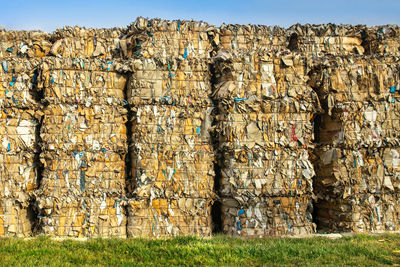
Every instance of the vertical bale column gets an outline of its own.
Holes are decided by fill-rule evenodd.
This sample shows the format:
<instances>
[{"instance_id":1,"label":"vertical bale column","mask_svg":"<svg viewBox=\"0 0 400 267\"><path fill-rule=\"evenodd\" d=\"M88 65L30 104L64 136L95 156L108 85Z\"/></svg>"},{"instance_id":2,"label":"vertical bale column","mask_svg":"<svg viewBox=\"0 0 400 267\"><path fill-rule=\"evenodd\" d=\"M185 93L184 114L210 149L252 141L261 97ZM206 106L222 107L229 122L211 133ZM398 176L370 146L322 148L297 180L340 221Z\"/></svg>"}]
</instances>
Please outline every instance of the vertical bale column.
<instances>
[{"instance_id":1,"label":"vertical bale column","mask_svg":"<svg viewBox=\"0 0 400 267\"><path fill-rule=\"evenodd\" d=\"M0 237L9 236L26 237L31 235L37 219L33 211L34 192L39 178L37 156L39 152L38 147L37 130L40 114L37 101L36 82L36 68L39 63L40 58L45 56L49 51L51 46L49 34L36 31L8 31L0 30L0 104L1 108L0 131L1 144L0 155L1 166L0 171Z\"/></svg>"},{"instance_id":2,"label":"vertical bale column","mask_svg":"<svg viewBox=\"0 0 400 267\"><path fill-rule=\"evenodd\" d=\"M0 118L0 159L1 163L0 172L0 236L10 236L24 237L31 236L34 217L29 208L30 203L34 199L33 194L37 184L37 165L35 161L35 154L37 151L36 128L37 124L37 105L34 95L33 89L34 73L37 63L35 59L30 60L24 59L1 59L0 76L0 103L1 107Z\"/></svg>"},{"instance_id":3,"label":"vertical bale column","mask_svg":"<svg viewBox=\"0 0 400 267\"><path fill-rule=\"evenodd\" d=\"M222 200L222 220L224 233L245 236L265 236L298 235L313 233L315 227L312 222L312 199L313 195L312 178L314 174L313 166L309 160L309 149L312 148L313 134L312 117L318 108L318 100L314 92L306 83L307 63L300 55L292 54L284 55L271 53L237 52L233 55L222 50L214 59L217 81L213 95L218 104L219 113L216 127L219 134L219 162L222 174L220 195Z\"/></svg>"},{"instance_id":4,"label":"vertical bale column","mask_svg":"<svg viewBox=\"0 0 400 267\"><path fill-rule=\"evenodd\" d=\"M397 198L398 194L398 167L399 150L397 136L399 121L397 114L398 106L398 100L399 69L394 58L387 57L378 59L369 57L344 56L339 58L326 57L323 64L317 64L312 77L312 83L317 89L326 111L322 118L320 125L320 145L316 151L316 165L315 192L318 197L316 219L322 231L341 231L370 232L388 230L398 230L399 226Z\"/></svg>"},{"instance_id":5,"label":"vertical bale column","mask_svg":"<svg viewBox=\"0 0 400 267\"><path fill-rule=\"evenodd\" d=\"M208 96L211 92L210 77L208 66L211 48L206 30L214 28L205 23L192 21L180 21L148 20L140 18L129 27L127 36L121 40L121 46L126 57L133 57L128 64L132 71L128 86L128 101L133 111L132 128L132 198L128 207L128 236L149 236L156 237L182 235L194 235L207 236L211 234L212 225L211 216L211 205L214 199L213 188L214 175L213 168L214 155L209 133L211 122L212 101Z\"/></svg>"},{"instance_id":6,"label":"vertical bale column","mask_svg":"<svg viewBox=\"0 0 400 267\"><path fill-rule=\"evenodd\" d=\"M41 185L37 193L38 197L38 206L41 210L41 224L43 233L47 235L59 236L92 237L126 237L126 220L122 206L125 193L125 157L127 152L126 135L126 110L123 106L124 100L125 77L117 72L118 62L98 59L68 59L48 58L41 64L40 87L43 91L45 106L41 134L43 144L41 158L44 168Z\"/></svg>"},{"instance_id":7,"label":"vertical bale column","mask_svg":"<svg viewBox=\"0 0 400 267\"><path fill-rule=\"evenodd\" d=\"M162 65L153 60L138 60L132 60L133 73L129 81L128 92L129 101L133 106L132 139L133 151L132 157L133 193L136 198L129 203L128 234L132 236L149 236L198 235L203 236L211 234L211 205L213 201L213 190L214 174L213 167L214 155L208 131L211 125L211 102L208 98L210 87L208 71L208 65L196 60L178 60Z\"/></svg>"}]
</instances>

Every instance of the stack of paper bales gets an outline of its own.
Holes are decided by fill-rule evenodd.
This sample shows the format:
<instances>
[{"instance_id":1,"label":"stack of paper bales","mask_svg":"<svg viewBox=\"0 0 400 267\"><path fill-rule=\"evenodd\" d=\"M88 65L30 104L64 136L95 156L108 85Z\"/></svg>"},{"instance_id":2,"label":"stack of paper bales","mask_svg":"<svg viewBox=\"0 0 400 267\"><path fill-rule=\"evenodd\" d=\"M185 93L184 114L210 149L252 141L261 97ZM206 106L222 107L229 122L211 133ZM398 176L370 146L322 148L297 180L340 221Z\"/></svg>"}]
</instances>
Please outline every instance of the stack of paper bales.
<instances>
[{"instance_id":1,"label":"stack of paper bales","mask_svg":"<svg viewBox=\"0 0 400 267\"><path fill-rule=\"evenodd\" d=\"M399 173L399 147L398 134L400 127L398 115L399 100L399 69L398 60L393 57L350 56L326 57L316 64L311 83L317 90L326 111L319 119L317 129L319 146L316 152L316 165L315 192L318 197L316 219L321 229L328 229L332 231L353 231L358 232L369 231L398 230L400 221L396 215L400 212L396 197L400 189L398 179Z\"/></svg>"},{"instance_id":2,"label":"stack of paper bales","mask_svg":"<svg viewBox=\"0 0 400 267\"><path fill-rule=\"evenodd\" d=\"M212 124L211 113L214 107L210 98L211 90L209 63L211 45L208 38L207 30L213 28L206 23L191 21L179 21L149 20L140 18L129 27L128 34L121 44L125 44L124 54L131 58L127 63L132 73L129 79L127 94L132 113L131 165L132 169L130 186L132 198L128 206L128 236L147 236L156 237L182 235L194 235L207 236L211 234L211 207L214 197L213 191L214 181L214 155L209 130Z\"/></svg>"},{"instance_id":3,"label":"stack of paper bales","mask_svg":"<svg viewBox=\"0 0 400 267\"><path fill-rule=\"evenodd\" d=\"M307 84L308 65L304 57L298 54L285 53L251 52L236 52L232 54L222 50L214 59L214 65L217 81L213 95L218 104L219 113L216 128L219 138L218 160L221 171L221 184L220 193L222 201L222 215L223 229L225 233L245 236L296 235L313 233L315 227L312 221L312 201L313 193L312 180L314 170L309 158L309 151L313 146L313 128L312 121L313 115L319 108L318 99L314 91Z\"/></svg>"},{"instance_id":4,"label":"stack of paper bales","mask_svg":"<svg viewBox=\"0 0 400 267\"><path fill-rule=\"evenodd\" d=\"M40 158L43 168L42 178L38 192L37 203L40 209L42 231L48 235L83 237L124 237L126 233L126 227L124 211L121 205L125 190L125 156L127 152L127 136L125 124L127 120L126 110L123 106L124 100L123 92L126 81L125 77L117 72L118 62L99 59L73 59L47 58L41 63L39 88L42 90L44 107L40 135L42 142L42 151Z\"/></svg>"}]
</instances>

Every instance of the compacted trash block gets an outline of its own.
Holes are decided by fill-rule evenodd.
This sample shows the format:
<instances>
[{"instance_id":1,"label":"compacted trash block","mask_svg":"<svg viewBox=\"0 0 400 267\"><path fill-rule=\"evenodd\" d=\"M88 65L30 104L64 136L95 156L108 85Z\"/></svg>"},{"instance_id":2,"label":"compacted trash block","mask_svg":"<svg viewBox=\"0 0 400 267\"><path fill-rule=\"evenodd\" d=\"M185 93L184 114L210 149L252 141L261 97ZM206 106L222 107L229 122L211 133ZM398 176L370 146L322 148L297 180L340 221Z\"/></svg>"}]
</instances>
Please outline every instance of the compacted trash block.
<instances>
[{"instance_id":1,"label":"compacted trash block","mask_svg":"<svg viewBox=\"0 0 400 267\"><path fill-rule=\"evenodd\" d=\"M210 236L212 231L211 212L211 199L199 198L185 198L181 197L177 199L169 198L170 199L161 198L146 200L131 200L128 204L128 227L127 225L128 236L139 237L166 237L182 235Z\"/></svg>"}]
</instances>

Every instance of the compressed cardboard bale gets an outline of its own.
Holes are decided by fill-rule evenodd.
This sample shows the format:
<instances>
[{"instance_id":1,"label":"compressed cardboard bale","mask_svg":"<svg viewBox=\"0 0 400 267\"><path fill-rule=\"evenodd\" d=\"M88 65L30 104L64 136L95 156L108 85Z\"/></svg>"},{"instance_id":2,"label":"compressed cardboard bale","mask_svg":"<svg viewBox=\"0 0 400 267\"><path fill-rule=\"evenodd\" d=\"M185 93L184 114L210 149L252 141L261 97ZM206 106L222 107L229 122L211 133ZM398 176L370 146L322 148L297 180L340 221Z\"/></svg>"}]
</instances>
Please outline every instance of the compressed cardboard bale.
<instances>
[{"instance_id":1,"label":"compressed cardboard bale","mask_svg":"<svg viewBox=\"0 0 400 267\"><path fill-rule=\"evenodd\" d=\"M213 197L214 171L213 167L214 155L209 130L212 120L210 114L212 108L205 109L200 107L186 108L175 106L166 106L146 105L134 108L135 112L132 124L132 148L131 152L132 164L132 188L139 197L148 197L152 194L158 197L169 197L173 195L183 197Z\"/></svg>"},{"instance_id":2,"label":"compressed cardboard bale","mask_svg":"<svg viewBox=\"0 0 400 267\"><path fill-rule=\"evenodd\" d=\"M125 105L124 94L124 90L126 82L125 76L117 71L123 69L123 65L115 61L110 61L99 59L74 59L52 58L46 58L40 66L40 72L38 88L43 91L44 97L44 101L53 104L81 104L87 107L93 104L115 105L120 106Z\"/></svg>"},{"instance_id":3,"label":"compressed cardboard bale","mask_svg":"<svg viewBox=\"0 0 400 267\"><path fill-rule=\"evenodd\" d=\"M257 144L263 147L272 149L279 147L302 148L310 145L314 138L312 119L312 113L289 113L276 111L272 113L254 112L235 112L237 109L230 113L217 116L217 126L219 133L220 148L235 149L244 146L250 148Z\"/></svg>"},{"instance_id":4,"label":"compressed cardboard bale","mask_svg":"<svg viewBox=\"0 0 400 267\"><path fill-rule=\"evenodd\" d=\"M159 197L198 197L211 198L214 196L213 191L214 180L213 159L209 152L203 150L202 146L196 146L192 151L176 150L170 146L166 146L149 150L142 149L139 154L136 153L132 155L133 160L132 169L134 194L140 197L149 197L152 195Z\"/></svg>"},{"instance_id":5,"label":"compressed cardboard bale","mask_svg":"<svg viewBox=\"0 0 400 267\"><path fill-rule=\"evenodd\" d=\"M50 50L52 45L50 39L50 34L45 32L37 31L12 31L0 30L0 58L40 58L46 56Z\"/></svg>"},{"instance_id":6,"label":"compressed cardboard bale","mask_svg":"<svg viewBox=\"0 0 400 267\"><path fill-rule=\"evenodd\" d=\"M127 146L126 142L127 138L125 124L127 120L126 111L123 107L116 107L104 105L93 105L89 107L78 105L68 105L61 104L57 105L50 105L45 108L41 130L41 136L43 143L43 149L50 151L99 151L109 151L127 153Z\"/></svg>"},{"instance_id":7,"label":"compressed cardboard bale","mask_svg":"<svg viewBox=\"0 0 400 267\"><path fill-rule=\"evenodd\" d=\"M255 51L263 49L271 51L277 51L284 50L287 46L288 37L286 29L276 26L252 25L239 25L227 24L229 25L222 24L222 26L218 28L214 38L212 39L219 50L236 51Z\"/></svg>"},{"instance_id":8,"label":"compressed cardboard bale","mask_svg":"<svg viewBox=\"0 0 400 267\"><path fill-rule=\"evenodd\" d=\"M308 151L304 149L302 150L291 150L285 149L267 150L260 146L256 145L252 150L248 149L237 149L230 153L226 151L222 154L223 162L221 165L221 187L220 194L222 197L241 196L252 196L257 197L268 196L294 196L313 193L312 178L315 173L312 165L308 158Z\"/></svg>"},{"instance_id":9,"label":"compressed cardboard bale","mask_svg":"<svg viewBox=\"0 0 400 267\"><path fill-rule=\"evenodd\" d=\"M172 199L159 198L155 199L135 200L129 201L127 206L128 216L127 233L129 237L169 237L183 235L210 236L212 232L211 209L211 199L187 198Z\"/></svg>"},{"instance_id":10,"label":"compressed cardboard bale","mask_svg":"<svg viewBox=\"0 0 400 267\"><path fill-rule=\"evenodd\" d=\"M0 189L1 187L0 196L2 198L9 198L18 199L22 203L28 201L30 195L32 195L37 186L37 178L36 173L37 165L35 161L35 154L27 152L21 151L16 154L12 154L0 153Z\"/></svg>"},{"instance_id":11,"label":"compressed cardboard bale","mask_svg":"<svg viewBox=\"0 0 400 267\"><path fill-rule=\"evenodd\" d=\"M400 55L400 29L398 25L385 25L383 26L379 26L369 27L366 31L366 36L364 41L364 45L366 52L366 54L371 55L383 55L387 56L391 55L398 56Z\"/></svg>"},{"instance_id":12,"label":"compressed cardboard bale","mask_svg":"<svg viewBox=\"0 0 400 267\"><path fill-rule=\"evenodd\" d=\"M184 144L189 146L196 144L208 144L211 142L209 132L212 121L211 113L213 108L168 106L146 105L132 108L134 115L132 119L132 129L133 137L135 142L173 145L173 144L180 145Z\"/></svg>"},{"instance_id":13,"label":"compressed cardboard bale","mask_svg":"<svg viewBox=\"0 0 400 267\"><path fill-rule=\"evenodd\" d=\"M328 146L316 149L316 175L314 183L315 185L315 193L322 199L325 195L336 196L339 198L346 198L351 195L371 193L382 193L391 194L399 192L400 188L400 183L397 178L400 173L399 165L400 153L399 148L383 148L345 149L333 148Z\"/></svg>"},{"instance_id":14,"label":"compressed cardboard bale","mask_svg":"<svg viewBox=\"0 0 400 267\"><path fill-rule=\"evenodd\" d=\"M193 59L180 59L170 60L152 58L148 59L143 58L139 59L132 59L125 64L133 71L129 78L127 95L128 101L131 105L160 104L187 106L211 106L212 104L209 98L211 91L211 78L208 65L209 61L195 58Z\"/></svg>"},{"instance_id":15,"label":"compressed cardboard bale","mask_svg":"<svg viewBox=\"0 0 400 267\"><path fill-rule=\"evenodd\" d=\"M327 56L325 57L313 60L314 66L310 76L310 85L315 88L321 101L327 108L329 114L336 104L351 102L380 101L387 99L388 102L395 102L399 97L399 82L400 78L399 71L398 59L395 57L344 56L340 57Z\"/></svg>"},{"instance_id":16,"label":"compressed cardboard bale","mask_svg":"<svg viewBox=\"0 0 400 267\"><path fill-rule=\"evenodd\" d=\"M31 110L26 110L15 108L3 108L0 112L0 137L1 143L0 148L0 152L9 154L14 153L18 153L24 151L35 152L37 147L36 140L36 133L37 119L33 116L35 116L35 111Z\"/></svg>"},{"instance_id":17,"label":"compressed cardboard bale","mask_svg":"<svg viewBox=\"0 0 400 267\"><path fill-rule=\"evenodd\" d=\"M288 48L293 51L297 51L308 56L322 56L329 53L335 55L357 54L362 55L366 52L365 51L363 40L363 35L367 28L365 25L357 25L355 26L346 24L342 25L326 24L316 25L304 24L306 25L295 24L287 30L289 36L288 41Z\"/></svg>"},{"instance_id":18,"label":"compressed cardboard bale","mask_svg":"<svg viewBox=\"0 0 400 267\"><path fill-rule=\"evenodd\" d=\"M271 236L302 235L307 235L315 232L315 225L312 221L312 199L310 195L304 195L302 196L296 196L261 198L260 197L252 198L226 198L222 199L222 221L224 233L248 237L267 237Z\"/></svg>"},{"instance_id":19,"label":"compressed cardboard bale","mask_svg":"<svg viewBox=\"0 0 400 267\"><path fill-rule=\"evenodd\" d=\"M337 103L331 111L331 116L324 114L320 116L317 132L317 136L318 142L325 145L329 144L336 147L348 148L375 147L398 147L400 144L398 138L398 133L400 129L400 124L398 114L400 107L399 102L375 101L367 102L355 102Z\"/></svg>"},{"instance_id":20,"label":"compressed cardboard bale","mask_svg":"<svg viewBox=\"0 0 400 267\"><path fill-rule=\"evenodd\" d=\"M22 238L31 236L32 232L31 227L31 214L30 214L26 203L20 203L19 201L12 198L2 198L0 201L0 237L17 237Z\"/></svg>"},{"instance_id":21,"label":"compressed cardboard bale","mask_svg":"<svg viewBox=\"0 0 400 267\"><path fill-rule=\"evenodd\" d=\"M137 57L152 58L190 58L205 59L209 58L212 50L211 42L209 41L208 32L214 32L216 27L201 21L187 21L176 20L172 21L157 19L148 19L140 17L128 27L126 35L120 41L120 46L125 58Z\"/></svg>"},{"instance_id":22,"label":"compressed cardboard bale","mask_svg":"<svg viewBox=\"0 0 400 267\"><path fill-rule=\"evenodd\" d=\"M81 151L74 151L68 152L56 151L54 152L42 152L40 156L44 169L42 173L42 178L37 195L44 197L51 196L55 197L62 196L69 196L73 197L86 196L101 196L105 194L108 196L123 196L125 185L125 158L124 154L120 154L109 151L97 151L93 152Z\"/></svg>"},{"instance_id":23,"label":"compressed cardboard bale","mask_svg":"<svg viewBox=\"0 0 400 267\"><path fill-rule=\"evenodd\" d=\"M37 200L37 204L40 211L40 224L42 233L49 236L68 237L88 237L93 238L100 237L104 237L122 238L126 237L126 218L121 199L108 197L77 197L63 196L61 197L41 197Z\"/></svg>"},{"instance_id":24,"label":"compressed cardboard bale","mask_svg":"<svg viewBox=\"0 0 400 267\"><path fill-rule=\"evenodd\" d=\"M101 58L114 59L120 56L119 44L120 39L127 29L123 28L113 28L105 29L107 28L98 29L79 27L78 26L72 27L66 26L61 29L57 29L51 36L53 44L51 48L50 53L55 56L59 56L65 58Z\"/></svg>"},{"instance_id":25,"label":"compressed cardboard bale","mask_svg":"<svg viewBox=\"0 0 400 267\"><path fill-rule=\"evenodd\" d=\"M39 59L27 59L10 58L1 60L0 75L0 106L5 107L9 107L28 108L33 109L37 108L37 91L34 85L37 79L36 69L39 63Z\"/></svg>"},{"instance_id":26,"label":"compressed cardboard bale","mask_svg":"<svg viewBox=\"0 0 400 267\"><path fill-rule=\"evenodd\" d=\"M297 101L306 100L311 103L318 104L317 95L307 83L309 78L307 75L312 65L305 57L300 54L263 52L255 52L229 53L225 51L220 51L213 59L213 64L217 81L214 91L212 95L215 100L227 100L239 102L250 99L271 100L280 100L290 98Z\"/></svg>"},{"instance_id":27,"label":"compressed cardboard bale","mask_svg":"<svg viewBox=\"0 0 400 267\"><path fill-rule=\"evenodd\" d=\"M372 232L395 231L399 231L400 221L399 216L400 212L399 205L399 194L367 194L356 194L349 196L345 199L328 196L318 201L316 205L316 214L315 219L321 231L338 232Z\"/></svg>"}]
</instances>

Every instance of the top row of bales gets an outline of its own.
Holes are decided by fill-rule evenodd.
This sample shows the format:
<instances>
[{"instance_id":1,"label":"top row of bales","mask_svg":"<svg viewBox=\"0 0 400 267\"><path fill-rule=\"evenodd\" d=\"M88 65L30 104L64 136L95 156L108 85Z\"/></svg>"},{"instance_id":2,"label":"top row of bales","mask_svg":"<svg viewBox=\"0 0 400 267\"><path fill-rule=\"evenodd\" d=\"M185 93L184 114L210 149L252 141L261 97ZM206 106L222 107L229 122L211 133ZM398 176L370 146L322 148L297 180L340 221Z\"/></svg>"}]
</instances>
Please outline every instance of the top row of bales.
<instances>
[{"instance_id":1,"label":"top row of bales","mask_svg":"<svg viewBox=\"0 0 400 267\"><path fill-rule=\"evenodd\" d=\"M93 29L75 26L58 29L51 34L39 31L0 31L0 58L35 58L49 56L55 56L67 58L88 58L125 59L134 57L191 58L202 59L211 58L215 52L220 50L231 51L253 51L262 50L277 51L290 50L314 57L324 54L341 55L353 54L358 55L386 55L396 56L400 55L400 30L398 26L390 25L370 27L363 25L336 25L332 24L314 25L307 24L303 25L296 24L286 29L276 26L250 25L223 25L216 27L205 22L197 21L147 19L141 17L126 28Z\"/></svg>"}]
</instances>

